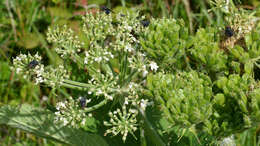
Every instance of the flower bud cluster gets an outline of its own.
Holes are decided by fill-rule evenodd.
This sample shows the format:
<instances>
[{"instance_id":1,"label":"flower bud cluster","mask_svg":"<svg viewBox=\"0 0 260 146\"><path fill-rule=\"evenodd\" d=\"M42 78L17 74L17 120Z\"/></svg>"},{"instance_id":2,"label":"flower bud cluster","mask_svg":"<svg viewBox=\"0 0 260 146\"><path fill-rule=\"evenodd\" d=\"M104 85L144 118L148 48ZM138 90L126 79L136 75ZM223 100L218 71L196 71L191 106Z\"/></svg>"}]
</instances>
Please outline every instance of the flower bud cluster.
<instances>
[{"instance_id":1,"label":"flower bud cluster","mask_svg":"<svg viewBox=\"0 0 260 146\"><path fill-rule=\"evenodd\" d=\"M86 120L88 117L92 117L92 114L86 114L86 109L88 103L92 101L90 100L86 100L84 104L85 107L83 109L80 105L80 99L81 101L80 97L79 100L75 100L71 97L69 97L68 101L65 101L57 103L56 108L59 111L55 112L55 122L61 123L65 126L69 125L75 128L84 127L87 125Z\"/></svg>"},{"instance_id":2,"label":"flower bud cluster","mask_svg":"<svg viewBox=\"0 0 260 146\"><path fill-rule=\"evenodd\" d=\"M44 83L45 83L50 86L55 87L60 85L64 80L69 78L69 75L68 75L66 70L65 70L63 65L59 65L58 68L50 67L45 67L41 62L41 56L40 56L37 54L36 53L33 57L31 54L25 55L26 54L21 54L14 59L13 60L13 65L11 69L16 73L21 75L26 79L31 80L35 82L35 84Z\"/></svg>"},{"instance_id":3,"label":"flower bud cluster","mask_svg":"<svg viewBox=\"0 0 260 146\"><path fill-rule=\"evenodd\" d=\"M254 19L254 17L248 14L249 13L241 10L238 11L232 15L228 17L226 17L226 19L230 26L231 26L235 33L235 38L238 39L244 36L253 30L254 26L255 28L256 19Z\"/></svg>"},{"instance_id":4,"label":"flower bud cluster","mask_svg":"<svg viewBox=\"0 0 260 146\"><path fill-rule=\"evenodd\" d=\"M67 70L65 70L63 65L60 65L56 68L52 67L48 68L46 68L46 72L44 73L45 83L50 86L54 88L57 87L58 87L62 84L64 80L69 78L69 74L68 74Z\"/></svg>"},{"instance_id":5,"label":"flower bud cluster","mask_svg":"<svg viewBox=\"0 0 260 146\"><path fill-rule=\"evenodd\" d=\"M28 54L29 55L21 54L14 58L13 61L13 65L11 68L14 72L23 76L23 78L27 79L32 80L37 84L44 82L44 77L43 79L44 73L44 65L40 63L42 58L37 54L34 55Z\"/></svg>"},{"instance_id":6,"label":"flower bud cluster","mask_svg":"<svg viewBox=\"0 0 260 146\"><path fill-rule=\"evenodd\" d=\"M127 52L129 57L127 58L132 58L133 61L137 54L141 54L138 46L139 42L137 36L141 34L146 28L141 25L138 19L136 19L137 15L132 16L128 14L124 15L118 14L114 20L111 15L108 15L104 13L97 13L94 17L92 14L88 14L82 19L86 22L83 26L83 30L90 41L90 49L87 51L85 53L84 63L87 65L95 62L100 63L108 62L109 60L113 59L123 52ZM139 67L139 71L143 71L146 66L142 65L142 66L131 65L130 61L130 67ZM147 64L146 60L138 59L138 63Z\"/></svg>"},{"instance_id":7,"label":"flower bud cluster","mask_svg":"<svg viewBox=\"0 0 260 146\"><path fill-rule=\"evenodd\" d=\"M61 29L60 27L55 27L54 29L50 29L49 27L47 35L47 40L49 43L53 43L57 45L57 46L55 49L56 52L64 58L74 55L78 52L79 52L82 47L83 47L84 43L79 41L79 40L78 36L75 36L73 31L72 29L68 29L66 25Z\"/></svg>"},{"instance_id":8,"label":"flower bud cluster","mask_svg":"<svg viewBox=\"0 0 260 146\"><path fill-rule=\"evenodd\" d=\"M123 105L122 110L118 109L117 110L113 112L109 112L110 121L104 121L104 125L111 127L110 129L106 130L105 136L106 135L109 133L110 133L115 136L116 135L120 134L123 136L121 140L125 141L128 134L129 133L133 135L134 137L134 133L137 129L138 124L137 123L137 119L138 111L135 109L131 109L131 108L127 110L127 106Z\"/></svg>"},{"instance_id":9,"label":"flower bud cluster","mask_svg":"<svg viewBox=\"0 0 260 146\"><path fill-rule=\"evenodd\" d=\"M146 107L149 105L151 105L151 103L149 103L147 99L144 99L140 98L140 94L144 93L143 92L143 89L140 84L134 83L135 82L130 82L127 88L127 93L131 93L126 96L125 95L124 105L129 106L129 105L137 107L144 111L145 111Z\"/></svg>"},{"instance_id":10,"label":"flower bud cluster","mask_svg":"<svg viewBox=\"0 0 260 146\"><path fill-rule=\"evenodd\" d=\"M91 64L96 62L97 63L103 63L109 61L109 60L114 58L114 56L110 51L106 51L108 50L108 48L106 45L105 49L100 46L99 44L95 43L94 43L89 47L94 48L96 49L94 50L90 50L85 52L84 64Z\"/></svg>"},{"instance_id":11,"label":"flower bud cluster","mask_svg":"<svg viewBox=\"0 0 260 146\"><path fill-rule=\"evenodd\" d=\"M96 76L87 82L90 84L95 85L95 87L89 89L89 93L92 94L93 92L96 96L100 96L102 95L106 98L110 100L113 100L113 96L112 93L117 92L119 92L120 88L121 87L117 84L118 78L119 77L107 76L103 75L105 74L98 73L97 76Z\"/></svg>"}]
</instances>

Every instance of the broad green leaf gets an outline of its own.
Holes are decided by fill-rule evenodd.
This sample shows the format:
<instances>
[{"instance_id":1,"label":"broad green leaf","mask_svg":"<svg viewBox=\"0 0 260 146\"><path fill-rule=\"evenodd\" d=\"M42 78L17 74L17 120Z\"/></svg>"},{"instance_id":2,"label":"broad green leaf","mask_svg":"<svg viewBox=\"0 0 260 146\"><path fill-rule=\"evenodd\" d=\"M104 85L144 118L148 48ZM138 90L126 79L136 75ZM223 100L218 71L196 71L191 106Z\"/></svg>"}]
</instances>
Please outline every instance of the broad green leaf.
<instances>
[{"instance_id":1,"label":"broad green leaf","mask_svg":"<svg viewBox=\"0 0 260 146\"><path fill-rule=\"evenodd\" d=\"M50 112L40 108L34 107L30 105L26 104L23 104L23 105L15 107L10 106L6 105L1 107L0 110L0 124L5 124L9 126L23 130L34 134L38 136L54 140L63 143L71 145L80 146L104 146L108 145L101 136L100 136L96 134L85 132L83 130L70 128L53 122L54 120L54 114Z\"/></svg>"}]
</instances>

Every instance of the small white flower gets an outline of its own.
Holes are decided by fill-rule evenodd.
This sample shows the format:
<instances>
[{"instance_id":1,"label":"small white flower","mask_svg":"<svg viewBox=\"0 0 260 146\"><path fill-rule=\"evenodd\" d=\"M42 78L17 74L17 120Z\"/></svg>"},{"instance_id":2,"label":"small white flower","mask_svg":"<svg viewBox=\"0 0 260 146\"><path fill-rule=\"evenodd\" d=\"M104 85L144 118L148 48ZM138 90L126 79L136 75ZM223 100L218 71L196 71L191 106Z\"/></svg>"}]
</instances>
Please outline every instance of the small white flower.
<instances>
[{"instance_id":1,"label":"small white flower","mask_svg":"<svg viewBox=\"0 0 260 146\"><path fill-rule=\"evenodd\" d=\"M113 97L111 95L107 95L107 97L109 100L113 100Z\"/></svg>"},{"instance_id":2,"label":"small white flower","mask_svg":"<svg viewBox=\"0 0 260 146\"><path fill-rule=\"evenodd\" d=\"M42 101L48 101L48 97L44 95L42 98Z\"/></svg>"},{"instance_id":3,"label":"small white flower","mask_svg":"<svg viewBox=\"0 0 260 146\"><path fill-rule=\"evenodd\" d=\"M83 119L81 123L81 125L85 125L86 121L86 119Z\"/></svg>"},{"instance_id":4,"label":"small white flower","mask_svg":"<svg viewBox=\"0 0 260 146\"><path fill-rule=\"evenodd\" d=\"M138 113L138 111L134 109L129 109L129 112L132 113Z\"/></svg>"},{"instance_id":5,"label":"small white flower","mask_svg":"<svg viewBox=\"0 0 260 146\"><path fill-rule=\"evenodd\" d=\"M132 27L130 26L128 26L126 27L128 31L131 31L132 29Z\"/></svg>"},{"instance_id":6,"label":"small white flower","mask_svg":"<svg viewBox=\"0 0 260 146\"><path fill-rule=\"evenodd\" d=\"M22 70L21 68L17 68L16 71L18 75Z\"/></svg>"},{"instance_id":7,"label":"small white flower","mask_svg":"<svg viewBox=\"0 0 260 146\"><path fill-rule=\"evenodd\" d=\"M236 146L235 142L234 137L233 135L230 136L225 138L220 142L220 146Z\"/></svg>"},{"instance_id":8,"label":"small white flower","mask_svg":"<svg viewBox=\"0 0 260 146\"><path fill-rule=\"evenodd\" d=\"M38 84L44 82L43 78L42 77L38 77L38 79L37 77L35 83Z\"/></svg>"},{"instance_id":9,"label":"small white flower","mask_svg":"<svg viewBox=\"0 0 260 146\"><path fill-rule=\"evenodd\" d=\"M147 76L148 72L147 70L144 70L142 76L145 77Z\"/></svg>"},{"instance_id":10,"label":"small white flower","mask_svg":"<svg viewBox=\"0 0 260 146\"><path fill-rule=\"evenodd\" d=\"M125 49L127 50L125 51L131 52L135 50L131 47L132 46L126 45Z\"/></svg>"},{"instance_id":11,"label":"small white flower","mask_svg":"<svg viewBox=\"0 0 260 146\"><path fill-rule=\"evenodd\" d=\"M65 103L61 102L60 101L59 106L62 108L66 108L66 107Z\"/></svg>"},{"instance_id":12,"label":"small white flower","mask_svg":"<svg viewBox=\"0 0 260 146\"><path fill-rule=\"evenodd\" d=\"M156 71L158 69L158 65L154 62L151 62L150 65L151 70Z\"/></svg>"},{"instance_id":13,"label":"small white flower","mask_svg":"<svg viewBox=\"0 0 260 146\"><path fill-rule=\"evenodd\" d=\"M148 100L141 99L140 106L142 110L145 110L147 106Z\"/></svg>"},{"instance_id":14,"label":"small white flower","mask_svg":"<svg viewBox=\"0 0 260 146\"><path fill-rule=\"evenodd\" d=\"M99 89L98 90L96 93L96 95L100 95L104 93Z\"/></svg>"},{"instance_id":15,"label":"small white flower","mask_svg":"<svg viewBox=\"0 0 260 146\"><path fill-rule=\"evenodd\" d=\"M96 57L94 60L97 62L101 62L102 58L103 57Z\"/></svg>"},{"instance_id":16,"label":"small white flower","mask_svg":"<svg viewBox=\"0 0 260 146\"><path fill-rule=\"evenodd\" d=\"M63 124L65 126L69 123L66 119L64 119Z\"/></svg>"},{"instance_id":17,"label":"small white flower","mask_svg":"<svg viewBox=\"0 0 260 146\"><path fill-rule=\"evenodd\" d=\"M92 117L93 116L91 112L90 114L89 112L88 117Z\"/></svg>"}]
</instances>

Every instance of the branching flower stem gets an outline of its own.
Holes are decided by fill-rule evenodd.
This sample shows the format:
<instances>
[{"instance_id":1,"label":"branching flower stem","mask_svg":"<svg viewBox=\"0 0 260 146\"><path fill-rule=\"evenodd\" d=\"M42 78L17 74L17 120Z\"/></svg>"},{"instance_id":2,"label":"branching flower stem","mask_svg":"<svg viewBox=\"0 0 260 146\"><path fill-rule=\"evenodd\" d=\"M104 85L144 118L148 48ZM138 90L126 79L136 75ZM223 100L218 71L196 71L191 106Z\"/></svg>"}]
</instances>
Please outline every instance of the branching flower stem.
<instances>
[{"instance_id":1,"label":"branching flower stem","mask_svg":"<svg viewBox=\"0 0 260 146\"><path fill-rule=\"evenodd\" d=\"M85 91L88 89L80 86L79 86L71 84L65 83L61 83L61 86L66 87L71 89L75 89Z\"/></svg>"},{"instance_id":2,"label":"branching flower stem","mask_svg":"<svg viewBox=\"0 0 260 146\"><path fill-rule=\"evenodd\" d=\"M90 89L88 88L93 88L96 87L90 84L83 83L75 81L69 80L64 80L63 83L68 84L69 84L83 88Z\"/></svg>"},{"instance_id":3,"label":"branching flower stem","mask_svg":"<svg viewBox=\"0 0 260 146\"><path fill-rule=\"evenodd\" d=\"M108 99L104 99L104 100L97 104L91 107L89 107L84 111L89 112L90 112L95 110L105 105L108 101Z\"/></svg>"}]
</instances>

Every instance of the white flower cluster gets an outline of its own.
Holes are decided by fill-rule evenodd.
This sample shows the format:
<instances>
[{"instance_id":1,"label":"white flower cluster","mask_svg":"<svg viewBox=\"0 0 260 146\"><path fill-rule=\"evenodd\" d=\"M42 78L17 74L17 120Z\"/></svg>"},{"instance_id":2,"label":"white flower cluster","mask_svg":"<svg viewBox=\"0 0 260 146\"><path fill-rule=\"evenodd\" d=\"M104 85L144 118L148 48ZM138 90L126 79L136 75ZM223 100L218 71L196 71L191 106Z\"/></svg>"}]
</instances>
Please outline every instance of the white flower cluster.
<instances>
[{"instance_id":1,"label":"white flower cluster","mask_svg":"<svg viewBox=\"0 0 260 146\"><path fill-rule=\"evenodd\" d=\"M220 142L219 143L220 146L236 146L235 139L234 140L234 135L232 135L230 136L225 138Z\"/></svg>"},{"instance_id":2,"label":"white flower cluster","mask_svg":"<svg viewBox=\"0 0 260 146\"><path fill-rule=\"evenodd\" d=\"M115 78L111 75L106 76L103 74L99 73L97 73L98 77L95 77L88 81L89 84L95 85L95 87L89 89L89 93L91 94L93 93L97 96L103 96L108 99L110 100L114 100L113 99L112 93L115 93L119 91L120 90L120 86L117 84L118 78L118 77Z\"/></svg>"},{"instance_id":3,"label":"white flower cluster","mask_svg":"<svg viewBox=\"0 0 260 146\"><path fill-rule=\"evenodd\" d=\"M251 32L255 25L255 18L254 20L253 16L249 16L249 15L245 13L247 12L239 11L237 12L231 16L226 18L226 19L230 24L235 33L236 40L237 39L238 39L242 37L246 34L250 32Z\"/></svg>"},{"instance_id":4,"label":"white flower cluster","mask_svg":"<svg viewBox=\"0 0 260 146\"><path fill-rule=\"evenodd\" d=\"M13 66L10 68L16 73L21 75L26 79L31 80L35 82L35 84L44 83L53 87L58 86L65 80L63 79L68 79L69 77L66 70L65 70L63 65L59 65L58 68L49 67L45 67L41 62L41 56L40 56L37 54L36 53L33 57L31 54L26 55L24 54L20 54L14 59L13 60Z\"/></svg>"},{"instance_id":5,"label":"white flower cluster","mask_svg":"<svg viewBox=\"0 0 260 146\"><path fill-rule=\"evenodd\" d=\"M58 47L55 48L55 51L64 58L67 57L74 55L78 52L80 51L80 50L84 45L84 43L79 41L79 40L78 36L75 36L73 31L72 29L68 29L66 25L64 25L64 26L61 30L60 27L56 27L53 29L49 28L48 31L47 36L47 40L49 43L53 43L57 45Z\"/></svg>"},{"instance_id":6,"label":"white flower cluster","mask_svg":"<svg viewBox=\"0 0 260 146\"><path fill-rule=\"evenodd\" d=\"M109 61L109 60L114 58L114 56L109 50L108 52L109 48L107 46L103 48L106 48L104 49L99 45L97 43L93 43L92 45L91 43L91 48L95 48L95 50L90 50L85 52L84 64L91 64L97 62L97 63L101 63Z\"/></svg>"},{"instance_id":7,"label":"white flower cluster","mask_svg":"<svg viewBox=\"0 0 260 146\"><path fill-rule=\"evenodd\" d=\"M106 131L105 135L108 135L106 134L110 133L115 136L116 135L120 134L119 133L123 136L122 139L124 141L125 141L128 134L129 133L133 135L135 138L134 133L137 129L137 121L136 116L138 115L138 111L135 109L129 109L127 112L127 109L125 105L122 107L122 111L119 109L113 112L109 112L109 117L111 118L109 122L105 121L104 120L104 125L106 126L110 126L111 128L107 130Z\"/></svg>"},{"instance_id":8,"label":"white flower cluster","mask_svg":"<svg viewBox=\"0 0 260 146\"><path fill-rule=\"evenodd\" d=\"M71 97L66 101L60 102L56 104L56 109L59 111L55 112L55 122L61 123L65 126L69 125L75 128L83 127L87 125L86 120L86 118L91 117L92 117L92 114L86 114L86 108L82 108L80 105L80 97L79 100L75 100ZM84 104L86 104L83 106L87 107L87 104L92 100L86 100Z\"/></svg>"},{"instance_id":9,"label":"white flower cluster","mask_svg":"<svg viewBox=\"0 0 260 146\"><path fill-rule=\"evenodd\" d=\"M142 93L143 93L143 89L142 89L141 85L133 82L130 82L127 88L127 91L128 95L126 96L125 97L124 105L129 105L133 106L138 107L144 111L145 111L146 107L150 104L147 99L144 99L140 98L139 94Z\"/></svg>"},{"instance_id":10,"label":"white flower cluster","mask_svg":"<svg viewBox=\"0 0 260 146\"><path fill-rule=\"evenodd\" d=\"M14 59L13 60L13 65L11 68L14 72L23 76L23 78L27 79L32 80L37 84L44 82L44 77L43 79L44 73L44 66L41 62L42 57L37 54L36 53L33 57L31 54L26 55L24 54L20 54Z\"/></svg>"},{"instance_id":11,"label":"white flower cluster","mask_svg":"<svg viewBox=\"0 0 260 146\"><path fill-rule=\"evenodd\" d=\"M148 100L140 98L143 88L141 84L144 80L143 78L139 79L139 75L147 76L148 71L158 71L158 65L147 58L141 45L138 39L145 31L148 28L141 23L144 18L137 18L139 14L128 14L124 15L118 14L115 18L100 11L94 15L89 13L82 19L84 20L83 31L89 42L86 50L81 54L77 53L83 48L84 44L80 42L78 38L73 31L65 26L62 28L57 27L53 29L49 29L47 35L48 42L53 43L56 48L55 50L61 57L65 59L69 58L76 62L79 66L87 70L90 79L87 84L68 80L69 76L65 67L61 65L56 68L51 66L45 67L39 63L41 58L36 56L26 60L21 67L15 66L16 72L20 72L24 71L30 62L33 61L32 66L33 73L36 77L36 82L39 83L43 82L54 88L64 85L66 87L86 91L90 94L104 99L98 107L104 105L109 100L119 99L123 97L124 103L121 109L109 113L111 120L103 123L107 126L113 127L107 130L106 134L111 133L115 135L119 134L123 135L123 142L129 133L133 134L137 129L138 124L136 117L138 113L137 108L143 111L149 105ZM86 106L90 101L83 98L76 102L71 96L67 101L57 103L57 110L55 120L57 122L61 122L64 126L69 125L76 128L86 126L86 118L91 115L86 116L87 108L89 111L92 107L84 108L80 106ZM22 56L13 61L16 65L21 59L26 57ZM32 71L28 71L28 77L34 77L29 73Z\"/></svg>"},{"instance_id":12,"label":"white flower cluster","mask_svg":"<svg viewBox=\"0 0 260 146\"><path fill-rule=\"evenodd\" d=\"M44 73L45 83L49 85L54 88L60 86L63 82L64 80L69 78L69 76L66 69L65 70L63 65L60 65L56 68L52 67L48 68L46 68L46 72Z\"/></svg>"},{"instance_id":13,"label":"white flower cluster","mask_svg":"<svg viewBox=\"0 0 260 146\"><path fill-rule=\"evenodd\" d=\"M134 58L138 57L138 54L141 54L142 48L138 47L139 41L137 38L146 28L141 25L139 20L136 18L138 14L134 16L118 14L115 19L116 20L112 19L112 16L101 12L102 13L98 13L94 16L91 14L87 14L83 19L85 22L83 29L87 37L90 41L89 50L85 52L84 64L91 64L95 62L99 63L103 63L108 61L112 59L120 57L119 55L124 52L128 53L129 58L135 61L141 61L139 62L132 62L135 63L142 63L142 66L132 65L133 67L139 68L139 71L148 73L145 68L148 67L146 60L134 59ZM140 19L144 19L143 17Z\"/></svg>"},{"instance_id":14,"label":"white flower cluster","mask_svg":"<svg viewBox=\"0 0 260 146\"><path fill-rule=\"evenodd\" d=\"M107 35L111 35L111 36L115 35L115 31L113 31L113 24L111 23L113 20L112 16L111 15L107 15L104 13L97 13L96 15L90 14L92 13L88 13L83 17L83 21L85 22L83 25L83 31L86 35L88 39L92 42L99 40L103 40L105 39Z\"/></svg>"}]
</instances>

